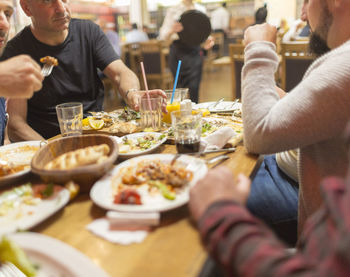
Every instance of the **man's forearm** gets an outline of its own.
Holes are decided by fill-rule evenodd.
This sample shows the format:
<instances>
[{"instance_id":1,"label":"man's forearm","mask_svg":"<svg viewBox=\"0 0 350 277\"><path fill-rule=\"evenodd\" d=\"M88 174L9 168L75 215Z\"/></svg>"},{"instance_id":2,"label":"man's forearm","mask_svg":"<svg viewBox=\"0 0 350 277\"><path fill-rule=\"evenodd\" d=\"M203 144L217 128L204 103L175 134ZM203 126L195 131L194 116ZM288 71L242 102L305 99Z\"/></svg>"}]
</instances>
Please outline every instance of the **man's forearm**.
<instances>
[{"instance_id":1,"label":"man's forearm","mask_svg":"<svg viewBox=\"0 0 350 277\"><path fill-rule=\"evenodd\" d=\"M10 118L8 128L8 133L9 137L12 142L20 141L37 140L45 140L42 136L33 129L25 122L22 120L15 117Z\"/></svg>"}]
</instances>

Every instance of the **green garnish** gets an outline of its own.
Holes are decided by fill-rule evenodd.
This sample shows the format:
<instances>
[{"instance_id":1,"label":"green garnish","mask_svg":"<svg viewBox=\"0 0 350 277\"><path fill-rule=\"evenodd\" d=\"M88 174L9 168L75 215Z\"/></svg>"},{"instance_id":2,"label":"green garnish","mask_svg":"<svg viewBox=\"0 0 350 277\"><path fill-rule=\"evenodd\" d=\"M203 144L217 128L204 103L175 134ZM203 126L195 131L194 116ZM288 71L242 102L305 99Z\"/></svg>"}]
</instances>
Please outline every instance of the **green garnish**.
<instances>
[{"instance_id":1,"label":"green garnish","mask_svg":"<svg viewBox=\"0 0 350 277\"><path fill-rule=\"evenodd\" d=\"M43 198L47 198L51 196L52 196L52 195L54 191L54 185L51 183L46 186L46 187L41 193L43 197Z\"/></svg>"}]
</instances>

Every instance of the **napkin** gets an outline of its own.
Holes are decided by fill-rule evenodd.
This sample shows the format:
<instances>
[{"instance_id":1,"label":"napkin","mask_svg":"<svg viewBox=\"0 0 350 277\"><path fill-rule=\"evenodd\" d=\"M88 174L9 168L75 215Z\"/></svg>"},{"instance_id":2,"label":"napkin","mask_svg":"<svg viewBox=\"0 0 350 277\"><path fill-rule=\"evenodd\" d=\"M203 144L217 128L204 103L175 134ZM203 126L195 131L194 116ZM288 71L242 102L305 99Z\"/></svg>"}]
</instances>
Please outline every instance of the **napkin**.
<instances>
[{"instance_id":1,"label":"napkin","mask_svg":"<svg viewBox=\"0 0 350 277\"><path fill-rule=\"evenodd\" d=\"M207 150L211 150L220 149L225 146L225 145L230 139L236 135L236 133L232 128L228 127L224 127L214 132L203 139L201 141L201 150L205 151Z\"/></svg>"},{"instance_id":2,"label":"napkin","mask_svg":"<svg viewBox=\"0 0 350 277\"><path fill-rule=\"evenodd\" d=\"M133 243L141 243L147 236L152 227L158 225L160 221L160 213L124 213L112 211L108 211L105 218L97 219L85 227L90 231L96 235L114 243L118 243L123 245L127 245Z\"/></svg>"}]
</instances>

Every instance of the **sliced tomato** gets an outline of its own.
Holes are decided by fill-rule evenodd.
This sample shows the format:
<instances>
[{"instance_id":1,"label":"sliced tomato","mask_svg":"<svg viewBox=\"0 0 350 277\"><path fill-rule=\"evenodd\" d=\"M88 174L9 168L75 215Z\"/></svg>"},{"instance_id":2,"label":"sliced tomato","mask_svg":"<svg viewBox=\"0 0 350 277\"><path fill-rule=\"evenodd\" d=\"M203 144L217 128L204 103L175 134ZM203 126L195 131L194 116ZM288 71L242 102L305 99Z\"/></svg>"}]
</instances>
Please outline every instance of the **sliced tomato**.
<instances>
[{"instance_id":1,"label":"sliced tomato","mask_svg":"<svg viewBox=\"0 0 350 277\"><path fill-rule=\"evenodd\" d=\"M136 205L140 205L142 204L140 195L136 190L132 189L127 189L120 192L115 196L114 201L115 204L123 204Z\"/></svg>"}]
</instances>

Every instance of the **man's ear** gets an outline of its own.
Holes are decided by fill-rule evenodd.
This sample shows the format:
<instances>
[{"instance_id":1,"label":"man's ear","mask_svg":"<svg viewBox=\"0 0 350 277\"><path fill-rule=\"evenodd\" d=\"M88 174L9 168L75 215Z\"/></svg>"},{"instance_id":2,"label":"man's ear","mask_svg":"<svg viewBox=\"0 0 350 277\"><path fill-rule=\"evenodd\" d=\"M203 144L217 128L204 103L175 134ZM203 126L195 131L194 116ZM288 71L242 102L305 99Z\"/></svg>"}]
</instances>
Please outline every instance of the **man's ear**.
<instances>
[{"instance_id":1,"label":"man's ear","mask_svg":"<svg viewBox=\"0 0 350 277\"><path fill-rule=\"evenodd\" d=\"M28 1L26 0L20 0L20 4L23 10L27 16L31 16L31 13L28 5Z\"/></svg>"}]
</instances>

